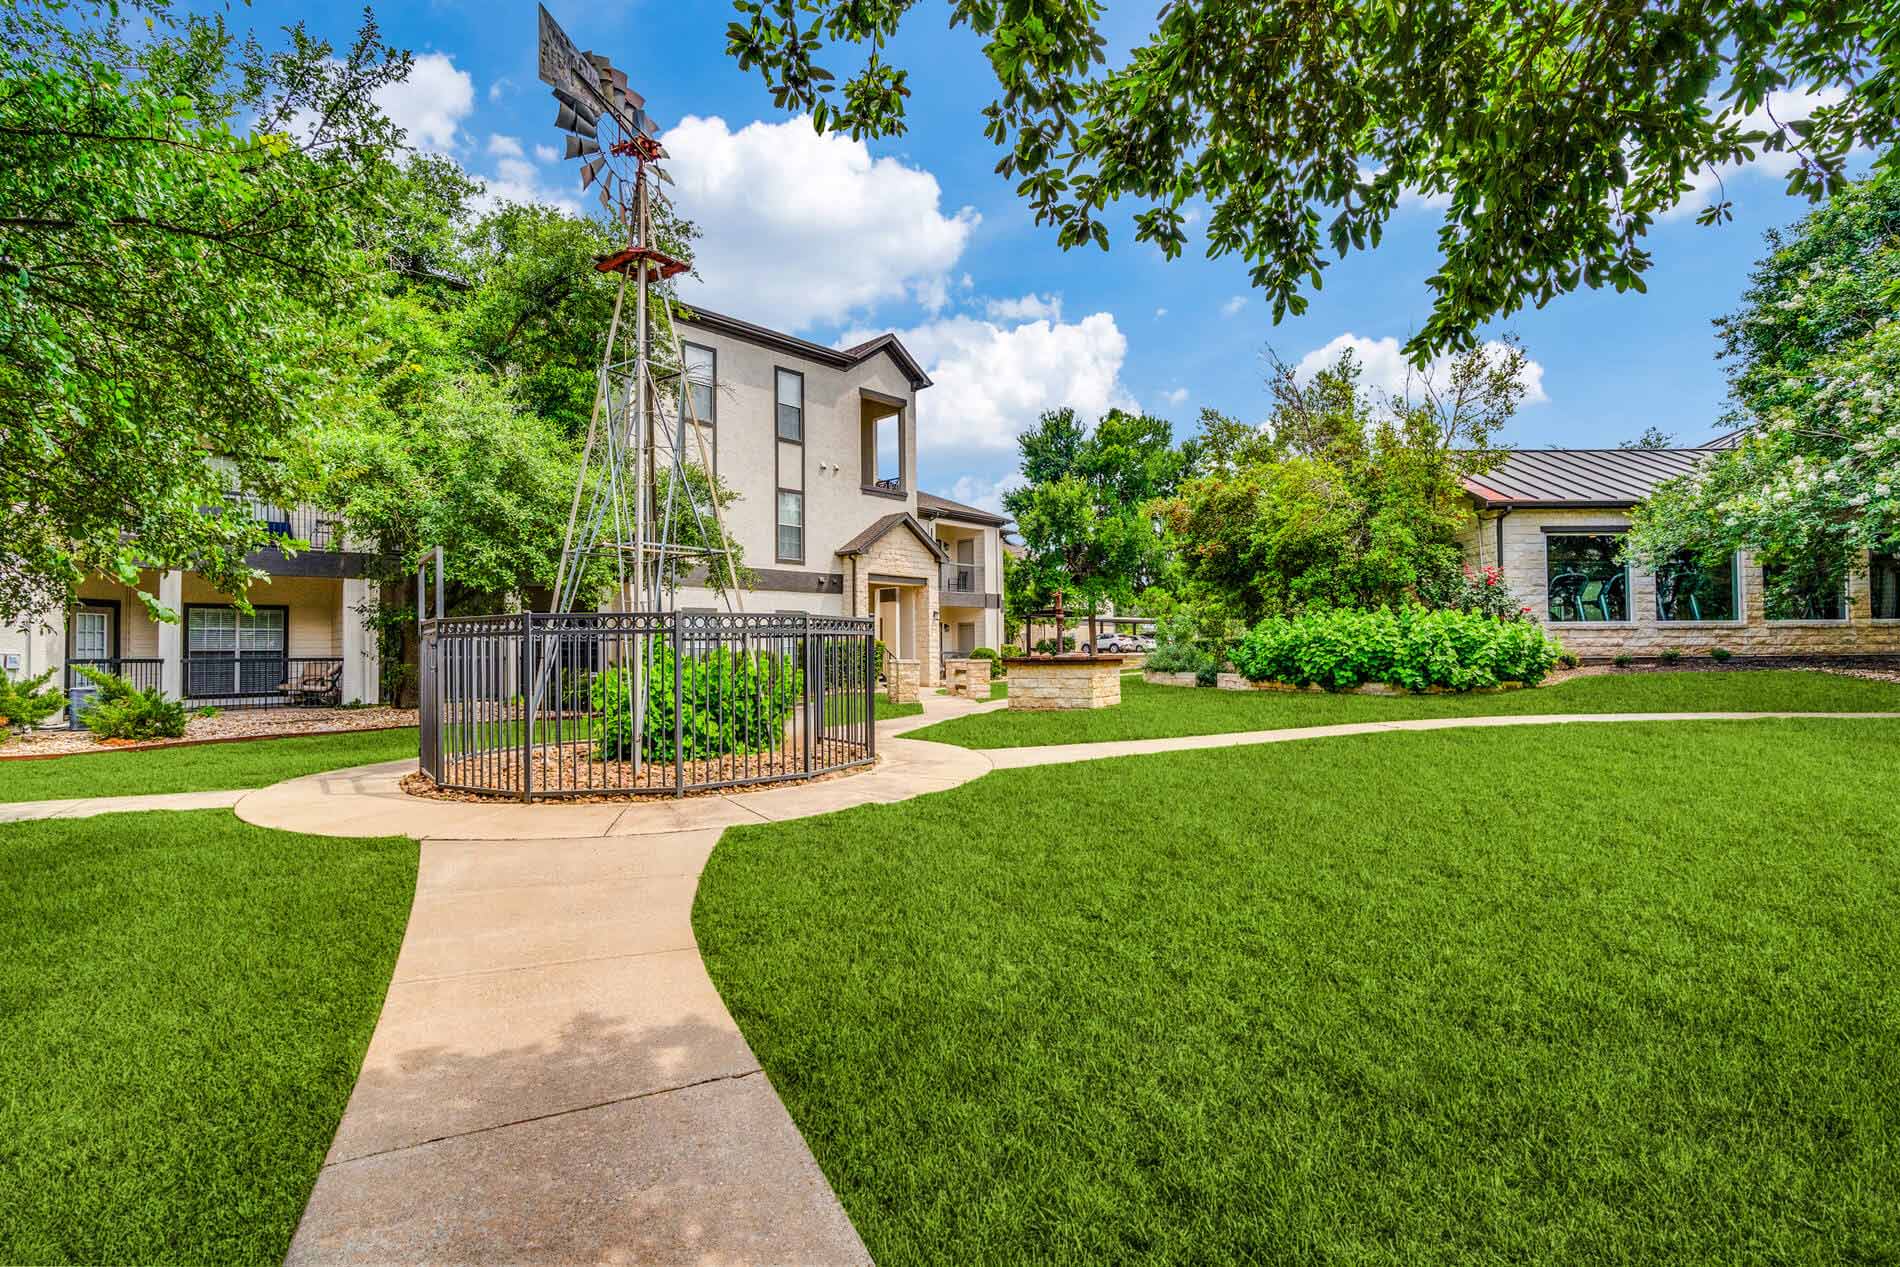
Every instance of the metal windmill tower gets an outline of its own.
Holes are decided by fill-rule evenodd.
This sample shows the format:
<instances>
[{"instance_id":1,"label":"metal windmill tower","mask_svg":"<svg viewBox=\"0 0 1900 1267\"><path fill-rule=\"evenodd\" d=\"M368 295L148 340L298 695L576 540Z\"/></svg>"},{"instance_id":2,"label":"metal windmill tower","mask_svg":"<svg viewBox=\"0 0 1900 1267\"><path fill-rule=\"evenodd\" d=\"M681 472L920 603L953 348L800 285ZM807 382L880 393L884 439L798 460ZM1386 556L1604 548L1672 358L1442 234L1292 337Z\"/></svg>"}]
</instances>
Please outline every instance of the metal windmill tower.
<instances>
[{"instance_id":1,"label":"metal windmill tower","mask_svg":"<svg viewBox=\"0 0 1900 1267\"><path fill-rule=\"evenodd\" d=\"M614 606L623 611L670 611L681 574L696 563L718 579L729 608L739 601L737 567L730 555L704 433L686 383L683 353L670 321L666 322L665 356L656 358L654 285L689 267L657 248L653 226L653 181L668 179L659 165L666 156L642 96L629 88L628 76L601 54L580 51L542 6L539 10L539 73L559 105L555 126L565 134L565 158L581 160L581 190L597 187L602 208L625 233L625 247L595 263L596 269L619 277L598 377L581 471L577 478L554 600L555 612L573 611L587 590L586 579L594 564L609 565L615 588ZM716 532L714 548L697 544L709 520Z\"/></svg>"}]
</instances>

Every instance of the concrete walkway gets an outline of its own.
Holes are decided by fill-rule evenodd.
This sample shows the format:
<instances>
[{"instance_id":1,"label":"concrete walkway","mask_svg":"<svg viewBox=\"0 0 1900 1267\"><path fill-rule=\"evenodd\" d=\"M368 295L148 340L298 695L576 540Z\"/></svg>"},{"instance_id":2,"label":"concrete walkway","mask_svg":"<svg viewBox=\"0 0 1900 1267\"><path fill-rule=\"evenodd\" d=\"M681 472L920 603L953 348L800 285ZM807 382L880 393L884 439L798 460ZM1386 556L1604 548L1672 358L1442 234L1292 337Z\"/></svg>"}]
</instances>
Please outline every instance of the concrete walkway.
<instances>
[{"instance_id":1,"label":"concrete walkway","mask_svg":"<svg viewBox=\"0 0 1900 1267\"><path fill-rule=\"evenodd\" d=\"M196 810L234 807L249 792L245 789L231 790L0 803L0 824L47 819L65 819L96 816L100 814L157 810Z\"/></svg>"},{"instance_id":2,"label":"concrete walkway","mask_svg":"<svg viewBox=\"0 0 1900 1267\"><path fill-rule=\"evenodd\" d=\"M902 732L949 717L1006 706L926 696L924 716L880 724L876 771L803 786L675 800L554 807L416 800L397 787L413 761L310 776L245 795L236 813L257 825L337 835L409 834L423 840L416 900L387 999L359 1079L290 1251L290 1264L530 1261L865 1263L864 1247L702 967L689 919L700 871L726 826L801 817L955 787L996 768L1397 730L1810 715L1729 713L1536 716L1399 721L1165 739L976 751L900 738Z\"/></svg>"}]
</instances>

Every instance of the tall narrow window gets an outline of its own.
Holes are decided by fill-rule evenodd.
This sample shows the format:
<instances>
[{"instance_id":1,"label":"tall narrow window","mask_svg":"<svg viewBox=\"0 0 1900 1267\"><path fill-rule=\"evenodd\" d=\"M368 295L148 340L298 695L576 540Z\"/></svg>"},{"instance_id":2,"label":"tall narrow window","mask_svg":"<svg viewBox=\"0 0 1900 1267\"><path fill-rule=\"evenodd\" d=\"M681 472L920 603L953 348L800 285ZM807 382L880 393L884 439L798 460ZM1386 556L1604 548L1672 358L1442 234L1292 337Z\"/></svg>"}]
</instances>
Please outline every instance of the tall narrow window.
<instances>
[{"instance_id":1,"label":"tall narrow window","mask_svg":"<svg viewBox=\"0 0 1900 1267\"><path fill-rule=\"evenodd\" d=\"M803 494L797 491L779 490L777 498L777 560L781 562L802 562L804 558L803 535Z\"/></svg>"},{"instance_id":2,"label":"tall narrow window","mask_svg":"<svg viewBox=\"0 0 1900 1267\"><path fill-rule=\"evenodd\" d=\"M1714 566L1707 565L1691 552L1683 551L1656 573L1657 618L1663 622L1732 621L1739 619L1738 572L1734 555L1727 556Z\"/></svg>"},{"instance_id":3,"label":"tall narrow window","mask_svg":"<svg viewBox=\"0 0 1900 1267\"><path fill-rule=\"evenodd\" d=\"M681 410L683 416L704 426L714 426L716 419L716 355L713 349L687 343L682 345L683 357L683 378Z\"/></svg>"},{"instance_id":4,"label":"tall narrow window","mask_svg":"<svg viewBox=\"0 0 1900 1267\"><path fill-rule=\"evenodd\" d=\"M778 368L776 372L776 410L778 439L803 443L803 391L804 379L802 373Z\"/></svg>"},{"instance_id":5,"label":"tall narrow window","mask_svg":"<svg viewBox=\"0 0 1900 1267\"><path fill-rule=\"evenodd\" d=\"M1618 560L1623 538L1619 535L1598 534L1552 535L1546 537L1548 613L1552 621L1583 622L1624 622L1629 620L1629 585L1627 567Z\"/></svg>"},{"instance_id":6,"label":"tall narrow window","mask_svg":"<svg viewBox=\"0 0 1900 1267\"><path fill-rule=\"evenodd\" d=\"M1764 566L1763 573L1765 616L1770 621L1843 621L1847 619L1847 603L1844 579L1817 572L1793 572L1784 569Z\"/></svg>"},{"instance_id":7,"label":"tall narrow window","mask_svg":"<svg viewBox=\"0 0 1900 1267\"><path fill-rule=\"evenodd\" d=\"M1872 616L1876 619L1900 619L1900 556L1876 553L1869 556L1870 595L1872 602Z\"/></svg>"}]
</instances>

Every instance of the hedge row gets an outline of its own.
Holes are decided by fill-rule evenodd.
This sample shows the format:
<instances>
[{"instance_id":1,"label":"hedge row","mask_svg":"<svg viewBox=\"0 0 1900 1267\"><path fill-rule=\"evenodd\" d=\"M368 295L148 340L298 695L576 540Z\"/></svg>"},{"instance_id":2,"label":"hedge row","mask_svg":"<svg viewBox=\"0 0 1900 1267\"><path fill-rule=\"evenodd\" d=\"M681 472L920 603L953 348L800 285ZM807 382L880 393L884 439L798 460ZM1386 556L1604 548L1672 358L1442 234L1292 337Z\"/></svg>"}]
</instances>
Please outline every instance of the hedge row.
<instances>
[{"instance_id":1,"label":"hedge row","mask_svg":"<svg viewBox=\"0 0 1900 1267\"><path fill-rule=\"evenodd\" d=\"M1371 682L1387 683L1415 691L1433 687L1463 691L1495 686L1503 682L1539 683L1557 662L1563 649L1534 622L1502 620L1476 613L1410 607L1398 610L1337 610L1264 621L1243 638L1231 656L1236 668L1249 679L1344 689Z\"/></svg>"}]
</instances>

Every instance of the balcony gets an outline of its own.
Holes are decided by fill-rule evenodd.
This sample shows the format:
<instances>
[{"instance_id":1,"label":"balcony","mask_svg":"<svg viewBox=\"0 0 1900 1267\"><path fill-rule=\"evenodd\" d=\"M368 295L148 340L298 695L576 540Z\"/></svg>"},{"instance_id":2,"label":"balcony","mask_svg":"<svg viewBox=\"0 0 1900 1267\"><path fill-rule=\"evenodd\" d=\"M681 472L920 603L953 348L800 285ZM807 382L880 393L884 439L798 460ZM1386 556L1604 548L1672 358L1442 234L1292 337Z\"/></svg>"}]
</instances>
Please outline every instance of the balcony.
<instances>
[{"instance_id":1,"label":"balcony","mask_svg":"<svg viewBox=\"0 0 1900 1267\"><path fill-rule=\"evenodd\" d=\"M985 570L982 564L976 563L945 562L941 565L940 586L940 597L942 602L953 603L953 595L981 596L987 592L985 586Z\"/></svg>"},{"instance_id":2,"label":"balcony","mask_svg":"<svg viewBox=\"0 0 1900 1267\"><path fill-rule=\"evenodd\" d=\"M240 494L229 494L226 499L233 507L243 509L263 523L271 538L290 538L304 541L308 552L336 553L345 550L342 523L334 514L307 504L286 507L271 505Z\"/></svg>"}]
</instances>

